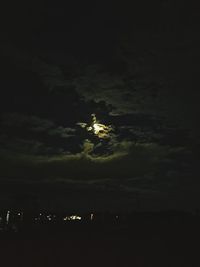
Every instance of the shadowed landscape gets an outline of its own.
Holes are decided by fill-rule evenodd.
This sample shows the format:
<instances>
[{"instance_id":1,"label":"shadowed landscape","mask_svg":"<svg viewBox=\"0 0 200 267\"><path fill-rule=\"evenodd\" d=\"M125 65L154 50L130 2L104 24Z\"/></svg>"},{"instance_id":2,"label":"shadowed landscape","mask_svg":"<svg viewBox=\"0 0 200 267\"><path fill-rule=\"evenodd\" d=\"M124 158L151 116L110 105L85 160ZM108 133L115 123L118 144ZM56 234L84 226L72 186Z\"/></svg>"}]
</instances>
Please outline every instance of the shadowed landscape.
<instances>
[{"instance_id":1,"label":"shadowed landscape","mask_svg":"<svg viewBox=\"0 0 200 267\"><path fill-rule=\"evenodd\" d=\"M107 214L100 214L91 222L86 215L84 221L72 221L64 222L60 220L54 223L45 221L38 223L34 223L28 222L21 224L17 231L13 228L2 231L0 235L1 257L1 263L5 266L44 266L64 266L69 264L75 266L137 266L198 266L199 261L198 244L200 236L199 224L200 220L200 216L174 211L169 212L151 213L136 213L119 215Z\"/></svg>"}]
</instances>

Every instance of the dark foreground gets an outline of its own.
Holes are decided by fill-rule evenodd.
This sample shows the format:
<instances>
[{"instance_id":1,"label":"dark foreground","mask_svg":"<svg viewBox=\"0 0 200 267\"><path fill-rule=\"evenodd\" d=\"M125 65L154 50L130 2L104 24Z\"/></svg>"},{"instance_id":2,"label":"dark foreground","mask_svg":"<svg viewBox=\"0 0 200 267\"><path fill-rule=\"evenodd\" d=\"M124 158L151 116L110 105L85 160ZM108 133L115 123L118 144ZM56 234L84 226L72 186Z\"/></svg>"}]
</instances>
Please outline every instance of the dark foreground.
<instances>
[{"instance_id":1,"label":"dark foreground","mask_svg":"<svg viewBox=\"0 0 200 267\"><path fill-rule=\"evenodd\" d=\"M52 227L40 227L36 229L27 229L26 231L18 233L4 233L0 235L0 266L4 267L9 266L21 267L25 266L29 267L74 266L102 266L100 267L109 266L131 266L135 267L146 266L172 267L170 266L200 266L200 239L199 220L185 221L182 220L172 221L156 222L158 223L148 221L143 223L137 224L132 223L129 225L86 225L74 224L66 226Z\"/></svg>"}]
</instances>

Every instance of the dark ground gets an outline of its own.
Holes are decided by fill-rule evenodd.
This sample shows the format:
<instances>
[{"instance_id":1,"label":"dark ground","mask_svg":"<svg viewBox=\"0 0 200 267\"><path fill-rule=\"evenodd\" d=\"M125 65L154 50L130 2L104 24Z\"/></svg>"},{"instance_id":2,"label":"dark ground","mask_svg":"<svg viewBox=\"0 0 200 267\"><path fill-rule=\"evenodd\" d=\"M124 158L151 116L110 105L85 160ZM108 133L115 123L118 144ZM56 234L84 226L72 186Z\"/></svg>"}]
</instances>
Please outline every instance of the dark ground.
<instances>
[{"instance_id":1,"label":"dark ground","mask_svg":"<svg viewBox=\"0 0 200 267\"><path fill-rule=\"evenodd\" d=\"M15 234L8 234L1 235L0 246L0 258L1 266L13 266L17 267L28 266L32 267L47 266L129 266L157 266L161 267L180 266L200 266L199 255L199 239L200 235L199 226L199 220L183 220L179 218L156 222L146 221L139 224L135 223L130 225L109 225L104 227L96 225L97 226L70 225L67 227L61 226L57 228L51 227L38 228L37 230L30 230Z\"/></svg>"}]
</instances>

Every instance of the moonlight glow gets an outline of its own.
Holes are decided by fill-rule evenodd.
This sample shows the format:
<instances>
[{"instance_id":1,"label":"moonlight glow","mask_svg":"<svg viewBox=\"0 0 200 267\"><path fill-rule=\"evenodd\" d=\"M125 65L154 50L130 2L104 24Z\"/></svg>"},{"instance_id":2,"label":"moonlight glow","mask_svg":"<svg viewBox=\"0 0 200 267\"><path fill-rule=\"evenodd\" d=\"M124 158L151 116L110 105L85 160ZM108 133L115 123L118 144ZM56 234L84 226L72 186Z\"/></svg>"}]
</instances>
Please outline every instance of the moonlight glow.
<instances>
[{"instance_id":1,"label":"moonlight glow","mask_svg":"<svg viewBox=\"0 0 200 267\"><path fill-rule=\"evenodd\" d=\"M105 139L110 137L109 133L110 133L111 130L112 132L112 128L109 124L109 126L107 126L98 122L96 118L95 114L90 115L92 116L92 125L88 127L87 128L88 131L92 131L94 134L95 135L102 139Z\"/></svg>"},{"instance_id":2,"label":"moonlight glow","mask_svg":"<svg viewBox=\"0 0 200 267\"><path fill-rule=\"evenodd\" d=\"M87 128L85 129L89 132L92 132L93 134L101 139L106 139L110 138L110 132L114 130L113 129L111 125L107 125L99 123L100 122L96 119L96 115L94 114L92 114L92 123L89 125L85 123L77 123L83 128Z\"/></svg>"}]
</instances>

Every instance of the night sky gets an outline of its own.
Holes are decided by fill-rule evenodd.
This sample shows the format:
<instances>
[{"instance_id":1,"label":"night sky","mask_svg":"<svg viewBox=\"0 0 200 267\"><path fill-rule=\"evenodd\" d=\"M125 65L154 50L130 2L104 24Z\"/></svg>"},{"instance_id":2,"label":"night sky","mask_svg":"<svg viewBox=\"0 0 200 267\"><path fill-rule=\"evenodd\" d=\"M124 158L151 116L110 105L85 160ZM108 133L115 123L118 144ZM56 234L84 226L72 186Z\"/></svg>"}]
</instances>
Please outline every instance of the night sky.
<instances>
[{"instance_id":1,"label":"night sky","mask_svg":"<svg viewBox=\"0 0 200 267\"><path fill-rule=\"evenodd\" d=\"M133 210L176 209L193 210L200 207L199 152L200 146L199 103L200 95L198 81L199 64L200 60L199 10L189 2L167 0L159 1L148 1L140 0L131 4L97 1L72 1L73 3L49 3L28 1L26 5L4 6L4 10L0 47L1 69L0 90L0 208L22 208L31 209L36 208L60 210L66 209L87 210Z\"/></svg>"}]
</instances>

